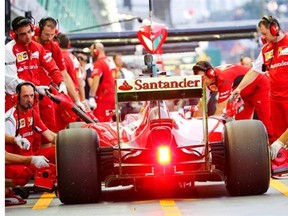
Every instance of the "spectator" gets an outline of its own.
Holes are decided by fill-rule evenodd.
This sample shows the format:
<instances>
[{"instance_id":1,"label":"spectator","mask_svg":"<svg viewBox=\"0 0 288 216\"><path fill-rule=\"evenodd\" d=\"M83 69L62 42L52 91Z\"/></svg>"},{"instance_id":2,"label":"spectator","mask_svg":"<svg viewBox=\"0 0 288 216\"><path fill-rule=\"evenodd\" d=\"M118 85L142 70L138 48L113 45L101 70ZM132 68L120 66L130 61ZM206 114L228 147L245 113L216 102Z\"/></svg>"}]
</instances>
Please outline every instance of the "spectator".
<instances>
[{"instance_id":1,"label":"spectator","mask_svg":"<svg viewBox=\"0 0 288 216\"><path fill-rule=\"evenodd\" d=\"M33 28L31 20L21 16L17 16L12 22L13 36L12 34L13 40L5 45L5 93L6 91L5 100L5 112L13 106L13 100L12 96L15 92L15 89L18 84L24 81L29 81L36 85L36 88L44 94L45 94L44 89L47 87L40 86L40 76L39 71L41 67L44 67L47 72L49 76L55 84L59 86L59 92L67 92L66 87L63 81L64 81L63 76L60 72L55 63L40 44L32 41L32 36Z\"/></svg>"},{"instance_id":2,"label":"spectator","mask_svg":"<svg viewBox=\"0 0 288 216\"><path fill-rule=\"evenodd\" d=\"M44 125L34 107L37 102L37 95L35 86L30 82L25 81L17 85L16 90L16 94L14 98L17 102L17 105L9 110L5 113L5 134L14 137L15 142L9 142L5 143L5 147L6 151L10 153L17 154L25 156L34 156L42 155L50 161L50 163L55 163L55 147L54 145L56 137L56 134L51 131ZM13 165L7 164L5 167L5 178L10 179L16 184L13 185L18 185L22 186L26 184L33 175L36 167L30 166L28 167L24 165ZM41 148L34 143L35 133L39 133L45 137L50 143L46 148Z\"/></svg>"},{"instance_id":3,"label":"spectator","mask_svg":"<svg viewBox=\"0 0 288 216\"><path fill-rule=\"evenodd\" d=\"M106 57L104 46L102 43L96 43L91 45L90 49L91 53L94 58L94 62L93 69L91 76L93 80L90 90L89 97L89 107L95 108L94 113L95 117L99 119L100 122L107 122L112 121L112 116L108 113L115 110L115 80L112 75L112 72L109 66L111 61Z\"/></svg>"},{"instance_id":4,"label":"spectator","mask_svg":"<svg viewBox=\"0 0 288 216\"><path fill-rule=\"evenodd\" d=\"M115 65L115 69L113 77L116 79L135 79L135 76L133 72L124 67L124 62L123 62L121 53L117 53L113 55L113 61ZM126 114L130 113L135 112L134 109L129 102L122 102L121 104L120 102L121 118L123 120L125 118Z\"/></svg>"},{"instance_id":5,"label":"spectator","mask_svg":"<svg viewBox=\"0 0 288 216\"><path fill-rule=\"evenodd\" d=\"M124 67L124 63L122 59L122 55L120 53L116 53L118 54L113 55L113 60L114 62L116 67L115 72L114 78L117 79L124 79L122 78L129 79L135 79L135 77L132 71L130 71L126 68Z\"/></svg>"},{"instance_id":6,"label":"spectator","mask_svg":"<svg viewBox=\"0 0 288 216\"><path fill-rule=\"evenodd\" d=\"M59 22L52 17L44 17L39 21L39 25L40 26L36 27L35 35L33 38L34 40L42 45L46 51L48 55L52 57L56 63L56 64L63 75L68 92L71 96L77 106L83 108L81 101L78 94L75 89L73 81L67 72L65 64L60 47L59 47L57 42L53 40L58 33L57 26ZM61 122L58 122L59 119L56 112L54 108L58 106L52 102L48 97L44 97L40 102L40 116L44 123L51 130L55 132L58 131L58 127ZM47 75L45 68L40 68L40 84L48 87L51 83L51 79Z\"/></svg>"},{"instance_id":7,"label":"spectator","mask_svg":"<svg viewBox=\"0 0 288 216\"><path fill-rule=\"evenodd\" d=\"M92 66L92 65L88 63L88 59L87 55L80 53L78 55L77 53L77 58L80 64L80 70L82 71L83 75L84 84L85 94L85 98L88 102L89 98L90 86L92 85L92 81L93 79L91 78Z\"/></svg>"},{"instance_id":8,"label":"spectator","mask_svg":"<svg viewBox=\"0 0 288 216\"><path fill-rule=\"evenodd\" d=\"M253 66L245 76L233 93L236 94L242 92L245 87L267 71L269 72L270 82L270 93L269 91L270 98L271 120L273 127L275 137L280 137L288 127L288 57L287 53L288 45L288 36L282 31L278 20L271 16L263 16L259 22L258 26L263 38L266 42L263 46L260 53ZM275 160L272 160L272 172L277 174L278 170L284 170L288 171L288 166L284 162L288 160L288 153L284 154L278 154ZM282 158L283 164L275 164L275 162L278 157Z\"/></svg>"},{"instance_id":9,"label":"spectator","mask_svg":"<svg viewBox=\"0 0 288 216\"><path fill-rule=\"evenodd\" d=\"M205 61L198 61L193 67L194 74L200 74L204 75L204 81L208 88L212 91L218 92L218 98L215 115L222 114L225 107L232 91L239 83L244 76L249 70L250 68L245 66L241 66L236 64L228 64L213 68L209 62ZM269 95L269 78L263 74L241 92L241 96L245 104L243 111L235 116L235 119L251 119L254 111L256 109L260 120L264 123L268 132L270 139L274 138L273 137L273 131L270 119Z\"/></svg>"}]
</instances>

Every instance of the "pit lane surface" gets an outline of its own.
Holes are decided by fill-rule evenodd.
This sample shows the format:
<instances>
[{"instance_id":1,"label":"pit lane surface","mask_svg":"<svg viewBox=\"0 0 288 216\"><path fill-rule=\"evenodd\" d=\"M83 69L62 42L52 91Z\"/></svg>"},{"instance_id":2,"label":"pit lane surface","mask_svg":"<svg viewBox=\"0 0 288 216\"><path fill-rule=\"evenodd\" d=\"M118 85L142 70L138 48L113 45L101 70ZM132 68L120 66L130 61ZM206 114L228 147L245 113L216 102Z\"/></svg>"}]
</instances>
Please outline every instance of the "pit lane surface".
<instances>
[{"instance_id":1,"label":"pit lane surface","mask_svg":"<svg viewBox=\"0 0 288 216\"><path fill-rule=\"evenodd\" d=\"M123 216L131 215L144 216L150 215L157 216L189 216L194 215L198 216L237 215L242 216L259 215L263 216L267 215L287 216L288 196L288 179L283 179L279 180L271 179L269 190L264 195L240 197L231 197L227 192L223 182L196 182L196 190L186 189L183 191L166 191L165 194L161 194L157 191L148 191L144 194L137 193L128 188L116 188L113 190L104 190L102 196L102 202L94 204L70 205L63 205L54 193L37 193L31 194L27 200L27 204L18 206L8 207L5 208L5 215L10 216L14 215L29 216L43 215L52 216L78 216L83 215L87 216L94 215L103 215L108 216L112 215Z\"/></svg>"}]
</instances>

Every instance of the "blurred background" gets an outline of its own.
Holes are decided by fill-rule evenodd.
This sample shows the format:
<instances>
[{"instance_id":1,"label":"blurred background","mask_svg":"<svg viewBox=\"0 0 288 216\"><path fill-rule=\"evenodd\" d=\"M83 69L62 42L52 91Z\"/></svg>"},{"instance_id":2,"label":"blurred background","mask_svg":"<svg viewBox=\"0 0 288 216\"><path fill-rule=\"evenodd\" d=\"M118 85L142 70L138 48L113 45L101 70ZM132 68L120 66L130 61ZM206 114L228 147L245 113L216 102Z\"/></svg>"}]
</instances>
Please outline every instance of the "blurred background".
<instances>
[{"instance_id":1,"label":"blurred background","mask_svg":"<svg viewBox=\"0 0 288 216\"><path fill-rule=\"evenodd\" d=\"M194 63L199 60L209 60L214 66L225 63L239 63L241 56L249 56L254 60L262 45L259 41L259 35L256 26L263 15L272 15L280 21L281 27L287 33L288 25L288 0L152 0L152 21L166 25L168 29L168 39L170 30L176 34L184 29L184 36L196 34L199 29L205 32L217 28L225 30L233 28L249 26L255 27L255 32L251 36L239 35L235 38L231 37L225 38L225 34L216 36L212 30L211 37L201 38L201 34L196 38L191 37L185 41L185 37L172 41L169 49L163 49L163 61L167 72L173 73L177 70L181 70L181 74L189 74ZM123 58L128 68L136 73L143 65L143 53L146 53L138 42L124 41L125 32L130 32L129 37L136 37L136 32L149 16L149 0L47 0L5 0L5 36L9 35L11 20L20 15L28 17L33 17L35 24L42 18L46 16L51 16L59 21L59 31L69 34L72 44L71 50L76 53L87 51L88 45L97 41L103 42L104 46L107 47L107 56L112 55L112 53L122 51ZM121 44L116 42L113 47L104 41L108 36L116 40L122 40Z\"/></svg>"}]
</instances>

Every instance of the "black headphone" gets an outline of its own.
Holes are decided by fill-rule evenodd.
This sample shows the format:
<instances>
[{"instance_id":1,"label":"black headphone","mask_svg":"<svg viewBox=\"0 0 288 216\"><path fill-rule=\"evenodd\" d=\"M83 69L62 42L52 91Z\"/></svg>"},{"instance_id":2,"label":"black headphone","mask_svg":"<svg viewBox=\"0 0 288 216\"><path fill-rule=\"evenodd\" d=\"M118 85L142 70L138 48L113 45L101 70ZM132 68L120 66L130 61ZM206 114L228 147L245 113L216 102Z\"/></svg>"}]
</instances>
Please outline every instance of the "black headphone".
<instances>
[{"instance_id":1,"label":"black headphone","mask_svg":"<svg viewBox=\"0 0 288 216\"><path fill-rule=\"evenodd\" d=\"M28 81L26 81L19 83L16 87L16 92L19 96L20 95L22 86L24 85L28 85L32 86L34 92L36 92L36 88L34 84L33 83Z\"/></svg>"},{"instance_id":2,"label":"black headphone","mask_svg":"<svg viewBox=\"0 0 288 216\"><path fill-rule=\"evenodd\" d=\"M279 36L280 29L278 21L271 16L266 16L262 17L262 20L266 21L268 23L268 27L273 37L274 36Z\"/></svg>"},{"instance_id":3,"label":"black headphone","mask_svg":"<svg viewBox=\"0 0 288 216\"><path fill-rule=\"evenodd\" d=\"M56 29L55 34L57 35L59 31L58 27L59 25L59 24L58 20L53 18L54 17L45 17L41 19L38 24L40 29L40 34L43 29L47 21L49 21L53 22L54 26L55 24Z\"/></svg>"},{"instance_id":4,"label":"black headphone","mask_svg":"<svg viewBox=\"0 0 288 216\"><path fill-rule=\"evenodd\" d=\"M24 85L28 85L32 86L34 93L34 100L33 107L36 103L37 105L39 95L34 84L33 83L28 81L26 81L19 83L16 87L16 93L14 97L13 97L15 101L15 104L19 103L20 99L20 95L22 86ZM16 136L18 136L20 127L20 114L18 109L17 108L18 122L16 125ZM32 127L34 131L34 110L32 110L32 117L33 115L32 123Z\"/></svg>"}]
</instances>

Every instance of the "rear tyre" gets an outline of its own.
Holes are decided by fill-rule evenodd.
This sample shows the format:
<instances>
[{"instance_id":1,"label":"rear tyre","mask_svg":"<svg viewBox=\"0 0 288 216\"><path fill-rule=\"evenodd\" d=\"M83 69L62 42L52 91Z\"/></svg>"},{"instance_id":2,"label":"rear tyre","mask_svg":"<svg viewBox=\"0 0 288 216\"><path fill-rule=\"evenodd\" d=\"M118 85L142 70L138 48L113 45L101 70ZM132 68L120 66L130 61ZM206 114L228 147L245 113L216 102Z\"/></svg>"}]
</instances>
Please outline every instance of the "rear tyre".
<instances>
[{"instance_id":1,"label":"rear tyre","mask_svg":"<svg viewBox=\"0 0 288 216\"><path fill-rule=\"evenodd\" d=\"M270 175L270 161L268 145L268 139L266 130L262 122L258 120L239 120L226 123L225 128L226 165L226 188L230 195L234 196L257 195L265 193L269 189Z\"/></svg>"},{"instance_id":2,"label":"rear tyre","mask_svg":"<svg viewBox=\"0 0 288 216\"><path fill-rule=\"evenodd\" d=\"M87 203L91 203L99 201L101 190L101 182L99 174L99 157L97 152L98 146L99 148L98 136L96 132L90 129L85 129L73 128L71 129L66 129L59 132L57 138L57 162L58 188L58 196L61 202L65 204Z\"/></svg>"},{"instance_id":3,"label":"rear tyre","mask_svg":"<svg viewBox=\"0 0 288 216\"><path fill-rule=\"evenodd\" d=\"M87 123L84 122L73 122L69 123L67 128L81 128L82 126L83 125Z\"/></svg>"}]
</instances>

